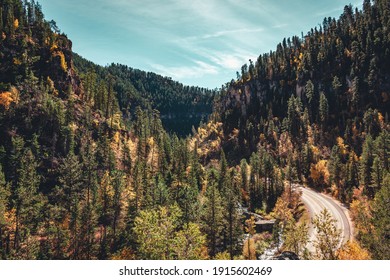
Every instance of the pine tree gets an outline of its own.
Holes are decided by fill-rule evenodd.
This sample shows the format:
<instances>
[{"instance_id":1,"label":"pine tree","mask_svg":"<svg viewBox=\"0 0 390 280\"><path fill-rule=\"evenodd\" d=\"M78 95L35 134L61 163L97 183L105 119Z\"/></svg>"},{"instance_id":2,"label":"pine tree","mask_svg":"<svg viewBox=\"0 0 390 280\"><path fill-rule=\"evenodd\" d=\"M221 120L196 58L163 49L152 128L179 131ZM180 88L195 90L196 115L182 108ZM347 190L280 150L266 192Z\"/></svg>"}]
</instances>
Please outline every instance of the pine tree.
<instances>
[{"instance_id":1,"label":"pine tree","mask_svg":"<svg viewBox=\"0 0 390 280\"><path fill-rule=\"evenodd\" d=\"M302 155L302 169L303 175L307 178L309 177L311 164L313 159L313 154L310 145L307 143L306 143L303 148Z\"/></svg>"},{"instance_id":2,"label":"pine tree","mask_svg":"<svg viewBox=\"0 0 390 280\"><path fill-rule=\"evenodd\" d=\"M177 201L182 211L183 215L183 221L186 225L187 224L191 221L195 221L196 217L197 211L198 190L196 184L192 184L184 183L183 185L179 187L178 197Z\"/></svg>"},{"instance_id":3,"label":"pine tree","mask_svg":"<svg viewBox=\"0 0 390 280\"><path fill-rule=\"evenodd\" d=\"M113 218L112 225L114 242L117 236L120 219L121 219L123 206L122 199L124 187L124 180L125 178L123 172L119 171L114 171L112 177L113 175L113 201L112 205L113 211Z\"/></svg>"},{"instance_id":4,"label":"pine tree","mask_svg":"<svg viewBox=\"0 0 390 280\"><path fill-rule=\"evenodd\" d=\"M300 99L296 98L292 95L289 99L288 101L287 118L287 127L289 134L295 138L296 138L300 136L302 124L301 116L302 110L302 104ZM310 115L310 111L309 109L309 113Z\"/></svg>"},{"instance_id":5,"label":"pine tree","mask_svg":"<svg viewBox=\"0 0 390 280\"><path fill-rule=\"evenodd\" d=\"M224 151L222 149L221 153L220 166L219 174L220 174L219 178L218 189L220 192L224 192L226 188L227 180L228 166Z\"/></svg>"},{"instance_id":6,"label":"pine tree","mask_svg":"<svg viewBox=\"0 0 390 280\"><path fill-rule=\"evenodd\" d=\"M339 93L339 91L342 86L342 85L338 77L336 76L334 76L332 83L332 87L335 92L336 95L340 94Z\"/></svg>"},{"instance_id":7,"label":"pine tree","mask_svg":"<svg viewBox=\"0 0 390 280\"><path fill-rule=\"evenodd\" d=\"M344 192L344 190L341 185L341 181L343 177L343 164L342 166L340 151L339 146L335 145L336 146L333 146L332 150L328 167L330 175L330 183L335 185L337 187L339 196L338 198L343 200L346 198L341 196L346 194L342 193Z\"/></svg>"},{"instance_id":8,"label":"pine tree","mask_svg":"<svg viewBox=\"0 0 390 280\"><path fill-rule=\"evenodd\" d=\"M322 131L325 127L326 123L328 119L329 108L328 101L324 93L322 92L321 91L320 97L319 110L319 114L320 120L323 126L323 127Z\"/></svg>"},{"instance_id":9,"label":"pine tree","mask_svg":"<svg viewBox=\"0 0 390 280\"><path fill-rule=\"evenodd\" d=\"M248 196L249 192L249 183L248 166L247 161L244 159L242 159L240 163L241 179L241 189L243 190L244 194L244 200L246 203L248 202L246 198Z\"/></svg>"},{"instance_id":10,"label":"pine tree","mask_svg":"<svg viewBox=\"0 0 390 280\"><path fill-rule=\"evenodd\" d=\"M375 148L375 152L378 157L379 157L380 161L380 162L383 166L384 171L390 172L389 160L390 156L390 136L388 131L387 130L383 130L375 140L374 144Z\"/></svg>"},{"instance_id":11,"label":"pine tree","mask_svg":"<svg viewBox=\"0 0 390 280\"><path fill-rule=\"evenodd\" d=\"M20 167L21 162L20 160L22 157L24 149L24 145L25 145L23 138L19 136L14 136L16 137L12 137L11 142L12 140L12 146L9 158L9 168L10 170L8 175L13 184L13 188L16 188L17 178L17 171Z\"/></svg>"},{"instance_id":12,"label":"pine tree","mask_svg":"<svg viewBox=\"0 0 390 280\"><path fill-rule=\"evenodd\" d=\"M108 232L109 228L112 224L113 220L113 209L114 191L112 174L108 171L105 171L99 185L98 192L98 202L97 200L98 208L98 224L100 227L100 242L99 259L106 259L108 255L109 251L109 247Z\"/></svg>"},{"instance_id":13,"label":"pine tree","mask_svg":"<svg viewBox=\"0 0 390 280\"><path fill-rule=\"evenodd\" d=\"M314 226L316 231L316 239L314 242L314 246L316 250L317 257L320 259L329 260L336 260L336 253L340 240L341 234L340 229L337 228L336 224L336 220L333 219L329 211L325 207L324 210L320 212L320 214L315 217L313 221Z\"/></svg>"},{"instance_id":14,"label":"pine tree","mask_svg":"<svg viewBox=\"0 0 390 280\"><path fill-rule=\"evenodd\" d=\"M135 164L133 175L133 181L134 201L132 202L134 209L136 215L141 208L143 204L144 197L143 195L144 191L143 190L145 186L144 187L142 183L143 181L143 177L144 171L143 173L143 168L145 168L142 163L138 160L137 160Z\"/></svg>"},{"instance_id":15,"label":"pine tree","mask_svg":"<svg viewBox=\"0 0 390 280\"><path fill-rule=\"evenodd\" d=\"M155 201L156 205L161 206L166 206L170 204L169 190L168 189L164 179L163 178L162 174L159 173L156 177L155 181L156 179L155 185L156 183L155 193L154 198L155 196Z\"/></svg>"},{"instance_id":16,"label":"pine tree","mask_svg":"<svg viewBox=\"0 0 390 280\"><path fill-rule=\"evenodd\" d=\"M66 158L62 162L59 168L59 173L60 175L58 179L59 185L56 191L56 197L61 206L66 210L69 215L70 222L69 226L71 234L71 259L79 259L80 225L81 212L80 205L80 201L84 200L84 194L83 189L84 185L82 173L82 167L77 156L71 151Z\"/></svg>"},{"instance_id":17,"label":"pine tree","mask_svg":"<svg viewBox=\"0 0 390 280\"><path fill-rule=\"evenodd\" d=\"M333 110L335 112L339 112L340 108L342 108L342 97L341 92L342 84L338 76L334 76L332 83L332 87L334 94L335 98L335 102L333 103L332 103L334 107ZM340 118L339 122L343 125L343 120Z\"/></svg>"},{"instance_id":18,"label":"pine tree","mask_svg":"<svg viewBox=\"0 0 390 280\"><path fill-rule=\"evenodd\" d=\"M112 109L113 103L114 94L113 91L113 77L110 75L109 74L108 81L108 93L106 102L105 107L105 118L108 119L113 115Z\"/></svg>"},{"instance_id":19,"label":"pine tree","mask_svg":"<svg viewBox=\"0 0 390 280\"><path fill-rule=\"evenodd\" d=\"M359 105L360 99L360 82L358 77L355 77L353 80L352 85L351 92L352 90L351 103L351 108L354 112L358 112Z\"/></svg>"},{"instance_id":20,"label":"pine tree","mask_svg":"<svg viewBox=\"0 0 390 280\"><path fill-rule=\"evenodd\" d=\"M41 218L40 213L42 205L41 199L38 194L38 190L40 182L40 178L37 172L37 164L35 158L30 149L26 149L20 160L20 167L17 171L17 183L16 188L14 191L16 215L15 235L14 242L14 248L17 254L21 247L21 243L27 240L28 236L36 233Z\"/></svg>"},{"instance_id":21,"label":"pine tree","mask_svg":"<svg viewBox=\"0 0 390 280\"><path fill-rule=\"evenodd\" d=\"M306 247L309 240L308 227L305 223L298 224L293 218L287 222L286 229L285 227L283 231L283 237L285 250L291 251L301 258L301 259L307 257L308 253Z\"/></svg>"},{"instance_id":22,"label":"pine tree","mask_svg":"<svg viewBox=\"0 0 390 280\"><path fill-rule=\"evenodd\" d=\"M84 197L85 201L82 205L81 213L80 230L80 258L85 259L92 259L94 248L93 242L94 238L94 230L97 223L96 212L97 190L98 184L97 171L96 152L92 143L92 137L88 132L84 140L84 145L81 146L82 182L83 180L85 196Z\"/></svg>"},{"instance_id":23,"label":"pine tree","mask_svg":"<svg viewBox=\"0 0 390 280\"><path fill-rule=\"evenodd\" d=\"M239 199L240 195L238 185L233 182L234 175L231 171L226 176L225 191L222 195L223 199L222 206L223 204L223 209L225 229L224 231L226 234L224 243L224 247L228 249L231 259L238 253L239 246L238 246L242 233L241 218L239 212Z\"/></svg>"},{"instance_id":24,"label":"pine tree","mask_svg":"<svg viewBox=\"0 0 390 280\"><path fill-rule=\"evenodd\" d=\"M5 236L3 236L5 227L7 226L7 221L5 216L7 211L8 212L10 195L11 195L9 185L5 180L5 176L2 169L2 165L0 163L0 259L6 259L7 255L6 249L3 242Z\"/></svg>"},{"instance_id":25,"label":"pine tree","mask_svg":"<svg viewBox=\"0 0 390 280\"><path fill-rule=\"evenodd\" d=\"M380 125L378 116L379 114L377 110L372 110L370 107L364 114L363 120L365 132L369 134L373 137L377 137L381 130L381 125Z\"/></svg>"},{"instance_id":26,"label":"pine tree","mask_svg":"<svg viewBox=\"0 0 390 280\"><path fill-rule=\"evenodd\" d=\"M176 205L168 207L159 207L158 209L150 210L142 210L135 220L134 231L135 232L138 244L138 248L139 258L151 260L168 260L173 258L175 247L175 239L174 241L175 234L178 230L179 222L181 215L180 208Z\"/></svg>"},{"instance_id":27,"label":"pine tree","mask_svg":"<svg viewBox=\"0 0 390 280\"><path fill-rule=\"evenodd\" d=\"M260 178L260 159L258 154L257 153L253 153L250 159L251 170L249 184L250 188L249 186L250 194L249 192L250 200L250 208L253 212L256 209L262 209L263 203L263 186L261 185Z\"/></svg>"},{"instance_id":28,"label":"pine tree","mask_svg":"<svg viewBox=\"0 0 390 280\"><path fill-rule=\"evenodd\" d=\"M383 164L378 156L375 156L373 162L371 169L372 169L371 174L372 181L371 184L372 188L376 191L373 192L375 193L379 190L380 190L382 184L384 173L384 169Z\"/></svg>"},{"instance_id":29,"label":"pine tree","mask_svg":"<svg viewBox=\"0 0 390 280\"><path fill-rule=\"evenodd\" d=\"M192 223L184 225L183 229L175 233L175 237L173 241L173 253L176 259L181 260L201 260L207 258L206 245L206 236L203 234L201 232L198 224Z\"/></svg>"},{"instance_id":30,"label":"pine tree","mask_svg":"<svg viewBox=\"0 0 390 280\"><path fill-rule=\"evenodd\" d=\"M373 204L373 216L374 234L372 242L373 252L375 259L382 259L386 260L390 258L390 244L389 240L390 232L389 226L390 222L390 173L387 173L384 179L382 188L378 191L375 197Z\"/></svg>"},{"instance_id":31,"label":"pine tree","mask_svg":"<svg viewBox=\"0 0 390 280\"><path fill-rule=\"evenodd\" d=\"M370 185L372 180L371 177L371 168L373 161L373 141L371 135L368 135L364 141L362 154L360 162L360 181L363 186L367 189L368 189ZM373 196L372 190L369 190L370 195Z\"/></svg>"},{"instance_id":32,"label":"pine tree","mask_svg":"<svg viewBox=\"0 0 390 280\"><path fill-rule=\"evenodd\" d=\"M309 104L311 105L313 101L314 97L314 85L312 81L310 79L306 84L305 89L306 97L308 101Z\"/></svg>"},{"instance_id":33,"label":"pine tree","mask_svg":"<svg viewBox=\"0 0 390 280\"><path fill-rule=\"evenodd\" d=\"M216 170L211 170L208 177L208 184L205 196L205 201L203 207L203 211L201 214L203 232L205 232L207 236L207 240L209 251L210 256L214 256L220 251L222 238L221 234L223 229L223 212L222 199L220 194L217 188L218 175Z\"/></svg>"}]
</instances>

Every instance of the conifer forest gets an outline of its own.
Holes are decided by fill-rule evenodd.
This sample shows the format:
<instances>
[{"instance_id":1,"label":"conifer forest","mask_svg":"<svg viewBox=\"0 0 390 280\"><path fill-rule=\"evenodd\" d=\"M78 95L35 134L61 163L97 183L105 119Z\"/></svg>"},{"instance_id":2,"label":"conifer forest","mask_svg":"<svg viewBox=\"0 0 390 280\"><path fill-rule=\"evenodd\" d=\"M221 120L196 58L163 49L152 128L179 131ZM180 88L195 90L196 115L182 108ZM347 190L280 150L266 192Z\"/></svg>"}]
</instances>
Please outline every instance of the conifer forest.
<instances>
[{"instance_id":1,"label":"conifer forest","mask_svg":"<svg viewBox=\"0 0 390 280\"><path fill-rule=\"evenodd\" d=\"M272 51L260 55L237 70L237 75L216 89L185 85L168 77L114 63L102 67L73 52L71 39L61 32L55 21L45 19L41 5L36 1L0 0L0 259L15 260L91 260L100 259L153 260L262 259L271 248L276 248L272 259L288 252L301 259L390 259L390 0L364 0L360 9L347 4L339 18L324 17L321 24L297 36L282 38ZM343 206L349 229L348 237L327 208L311 218L305 195L321 195Z\"/></svg>"}]
</instances>

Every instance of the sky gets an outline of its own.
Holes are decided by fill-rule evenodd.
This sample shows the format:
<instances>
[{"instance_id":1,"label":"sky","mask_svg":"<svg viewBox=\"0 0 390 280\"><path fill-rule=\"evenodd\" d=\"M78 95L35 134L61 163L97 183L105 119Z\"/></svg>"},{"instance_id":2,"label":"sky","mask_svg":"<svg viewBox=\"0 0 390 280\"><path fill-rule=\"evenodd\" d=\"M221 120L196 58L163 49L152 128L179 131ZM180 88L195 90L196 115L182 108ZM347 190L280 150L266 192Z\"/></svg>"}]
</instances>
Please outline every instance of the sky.
<instances>
[{"instance_id":1,"label":"sky","mask_svg":"<svg viewBox=\"0 0 390 280\"><path fill-rule=\"evenodd\" d=\"M250 60L256 61L259 55L276 49L276 45L285 38L303 34L322 23L324 18L329 16L338 18L347 4L360 8L363 0L328 0L324 1L300 0L138 0L38 0L47 20L55 20L58 26L73 42L73 51L87 59L103 66L113 63L118 63L142 70L154 72L181 82L185 84L210 88L218 88L236 77L236 71L240 71L242 65Z\"/></svg>"}]
</instances>

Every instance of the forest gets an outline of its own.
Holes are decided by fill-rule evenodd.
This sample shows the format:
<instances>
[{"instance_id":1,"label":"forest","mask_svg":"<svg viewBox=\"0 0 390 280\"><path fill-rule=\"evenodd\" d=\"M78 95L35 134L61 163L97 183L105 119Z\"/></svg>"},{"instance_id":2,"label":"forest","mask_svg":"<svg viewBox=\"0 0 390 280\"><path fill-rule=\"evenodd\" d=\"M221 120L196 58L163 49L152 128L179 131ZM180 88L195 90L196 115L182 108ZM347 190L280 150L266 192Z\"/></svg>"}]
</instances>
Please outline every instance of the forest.
<instances>
[{"instance_id":1,"label":"forest","mask_svg":"<svg viewBox=\"0 0 390 280\"><path fill-rule=\"evenodd\" d=\"M268 248L277 245L279 253L292 252L301 259L390 259L390 127L389 123L390 101L390 2L386 0L364 0L362 10L346 5L340 18L325 18L322 25L311 29L305 36L286 38L271 51L242 66L235 79L214 90L186 86L167 77L117 64L100 67L73 52L71 40L59 30L55 22L45 20L40 4L34 1L0 0L0 259L78 260L113 259L195 260L200 259L259 259ZM328 245L328 238L318 238L313 253L306 248L310 221L298 192L292 190L295 185L308 187L332 196L348 207L354 226L354 238L340 248ZM325 212L312 221L320 236L333 235L333 222ZM275 223L272 231L258 231L255 215Z\"/></svg>"},{"instance_id":2,"label":"forest","mask_svg":"<svg viewBox=\"0 0 390 280\"><path fill-rule=\"evenodd\" d=\"M130 68L124 65L116 64L112 64L106 67L101 67L75 54L74 53L73 58L75 68L82 78L84 82L85 90L94 94L102 83L109 81L117 99L119 107L124 117L128 119L134 117L135 110L138 106L144 109L155 109L159 111L163 126L167 132L174 133L182 137L188 136L198 126L201 121L205 122L212 111L214 98L219 93L217 89L211 90L203 88L190 86L186 86L169 78L152 73Z\"/></svg>"}]
</instances>

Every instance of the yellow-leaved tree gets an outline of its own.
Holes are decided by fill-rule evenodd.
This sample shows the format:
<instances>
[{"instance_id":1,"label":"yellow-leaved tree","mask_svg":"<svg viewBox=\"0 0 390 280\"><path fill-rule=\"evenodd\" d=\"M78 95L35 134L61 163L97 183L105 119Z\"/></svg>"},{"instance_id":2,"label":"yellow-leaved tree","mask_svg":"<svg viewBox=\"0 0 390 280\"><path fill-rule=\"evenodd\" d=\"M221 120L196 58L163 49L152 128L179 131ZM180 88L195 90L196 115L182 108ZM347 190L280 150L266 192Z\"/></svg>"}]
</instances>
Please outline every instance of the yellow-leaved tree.
<instances>
[{"instance_id":1,"label":"yellow-leaved tree","mask_svg":"<svg viewBox=\"0 0 390 280\"><path fill-rule=\"evenodd\" d=\"M13 103L18 104L19 100L19 92L17 88L15 87L11 87L9 91L7 91L0 93L0 105L1 105L6 109L4 110L9 110L11 104Z\"/></svg>"},{"instance_id":2,"label":"yellow-leaved tree","mask_svg":"<svg viewBox=\"0 0 390 280\"><path fill-rule=\"evenodd\" d=\"M340 260L367 260L371 259L369 252L365 249L360 246L356 241L349 241L337 251L337 258Z\"/></svg>"},{"instance_id":3,"label":"yellow-leaved tree","mask_svg":"<svg viewBox=\"0 0 390 280\"><path fill-rule=\"evenodd\" d=\"M323 187L329 184L329 176L330 176L327 165L327 160L321 160L317 163L311 165L310 172L310 177L316 187Z\"/></svg>"}]
</instances>

